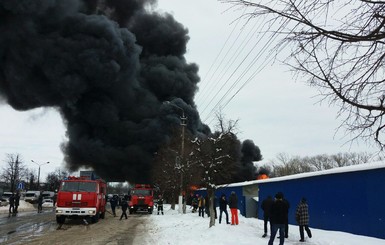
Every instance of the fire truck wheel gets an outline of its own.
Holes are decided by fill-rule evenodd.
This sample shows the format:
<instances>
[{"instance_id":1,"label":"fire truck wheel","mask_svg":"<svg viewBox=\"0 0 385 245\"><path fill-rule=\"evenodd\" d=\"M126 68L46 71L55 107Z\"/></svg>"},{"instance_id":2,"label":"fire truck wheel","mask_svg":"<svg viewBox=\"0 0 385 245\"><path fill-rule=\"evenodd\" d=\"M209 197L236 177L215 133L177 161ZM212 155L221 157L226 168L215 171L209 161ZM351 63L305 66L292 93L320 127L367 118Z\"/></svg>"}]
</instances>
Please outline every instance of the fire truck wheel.
<instances>
[{"instance_id":1,"label":"fire truck wheel","mask_svg":"<svg viewBox=\"0 0 385 245\"><path fill-rule=\"evenodd\" d=\"M101 213L100 218L103 219L105 218L105 211Z\"/></svg>"},{"instance_id":2,"label":"fire truck wheel","mask_svg":"<svg viewBox=\"0 0 385 245\"><path fill-rule=\"evenodd\" d=\"M63 224L65 221L65 216L56 216L56 220L58 224Z\"/></svg>"},{"instance_id":3,"label":"fire truck wheel","mask_svg":"<svg viewBox=\"0 0 385 245\"><path fill-rule=\"evenodd\" d=\"M100 215L98 212L96 215L91 218L91 220L93 223L97 223L99 219Z\"/></svg>"}]
</instances>

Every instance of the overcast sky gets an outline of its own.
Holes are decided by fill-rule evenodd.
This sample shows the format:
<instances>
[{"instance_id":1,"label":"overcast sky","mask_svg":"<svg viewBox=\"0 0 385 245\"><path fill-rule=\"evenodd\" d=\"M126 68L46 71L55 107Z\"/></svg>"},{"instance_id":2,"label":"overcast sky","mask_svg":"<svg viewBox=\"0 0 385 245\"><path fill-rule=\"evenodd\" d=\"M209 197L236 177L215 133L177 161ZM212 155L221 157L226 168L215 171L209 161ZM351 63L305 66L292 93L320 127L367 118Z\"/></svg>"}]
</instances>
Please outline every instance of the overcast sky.
<instances>
[{"instance_id":1,"label":"overcast sky","mask_svg":"<svg viewBox=\"0 0 385 245\"><path fill-rule=\"evenodd\" d=\"M220 105L228 104L222 109L227 119L238 120L238 135L241 140L250 139L259 147L264 159L262 163L269 163L279 153L286 153L291 156L311 156L319 154L332 154L342 152L373 152L377 151L363 142L349 143L349 137L344 130L336 131L342 119L337 118L338 107L331 107L326 103L320 104L316 89L308 87L302 80L294 79L288 68L277 61L273 63L268 52L274 47L272 36L263 36L257 31L263 28L251 20L246 26L243 20L238 21L237 17L243 13L242 9L228 9L229 6L214 0L158 0L158 8L170 13L189 30L190 40L188 44L186 60L198 64L201 79L200 88L195 100L203 121L213 129L215 122L213 115L218 108L212 110L219 100L224 98ZM51 162L41 168L41 180L48 173L64 165L60 145L66 138L64 126L58 113L53 109L38 109L26 112L18 112L4 104L0 104L0 160L3 167L6 153L20 153L28 167L38 169L37 165L30 160L40 163Z\"/></svg>"}]
</instances>

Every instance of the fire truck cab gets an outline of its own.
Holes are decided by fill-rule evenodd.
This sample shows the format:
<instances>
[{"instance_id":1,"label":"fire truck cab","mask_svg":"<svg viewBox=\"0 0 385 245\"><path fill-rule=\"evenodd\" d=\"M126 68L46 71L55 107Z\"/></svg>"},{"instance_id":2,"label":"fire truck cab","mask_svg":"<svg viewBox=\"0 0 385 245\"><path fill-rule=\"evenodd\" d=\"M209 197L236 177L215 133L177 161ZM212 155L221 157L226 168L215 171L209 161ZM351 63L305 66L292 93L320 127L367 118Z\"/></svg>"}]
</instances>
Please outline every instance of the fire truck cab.
<instances>
[{"instance_id":1,"label":"fire truck cab","mask_svg":"<svg viewBox=\"0 0 385 245\"><path fill-rule=\"evenodd\" d=\"M95 178L88 176L77 177L71 176L62 181L57 195L56 212L56 217L57 223L61 224L64 223L66 218L91 218L92 222L96 223L100 218L104 219L106 208L106 182L99 178Z\"/></svg>"},{"instance_id":2,"label":"fire truck cab","mask_svg":"<svg viewBox=\"0 0 385 245\"><path fill-rule=\"evenodd\" d=\"M130 194L129 209L129 213L132 214L138 211L145 211L149 213L150 214L152 214L153 210L154 203L153 198L153 188L148 184L137 184L131 189Z\"/></svg>"}]
</instances>

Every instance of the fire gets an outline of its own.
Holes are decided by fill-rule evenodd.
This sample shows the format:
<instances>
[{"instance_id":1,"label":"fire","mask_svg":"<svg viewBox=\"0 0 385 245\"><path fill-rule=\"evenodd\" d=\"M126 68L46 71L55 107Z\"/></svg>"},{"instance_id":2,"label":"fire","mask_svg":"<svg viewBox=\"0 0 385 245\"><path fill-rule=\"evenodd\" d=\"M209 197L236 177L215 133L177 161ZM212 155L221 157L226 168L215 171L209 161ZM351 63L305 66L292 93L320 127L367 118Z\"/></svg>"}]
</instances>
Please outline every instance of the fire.
<instances>
[{"instance_id":1,"label":"fire","mask_svg":"<svg viewBox=\"0 0 385 245\"><path fill-rule=\"evenodd\" d=\"M257 176L257 180L268 179L269 178L268 175L264 174L260 174Z\"/></svg>"},{"instance_id":2,"label":"fire","mask_svg":"<svg viewBox=\"0 0 385 245\"><path fill-rule=\"evenodd\" d=\"M200 187L195 185L191 185L190 188L191 191L194 191L199 189Z\"/></svg>"}]
</instances>

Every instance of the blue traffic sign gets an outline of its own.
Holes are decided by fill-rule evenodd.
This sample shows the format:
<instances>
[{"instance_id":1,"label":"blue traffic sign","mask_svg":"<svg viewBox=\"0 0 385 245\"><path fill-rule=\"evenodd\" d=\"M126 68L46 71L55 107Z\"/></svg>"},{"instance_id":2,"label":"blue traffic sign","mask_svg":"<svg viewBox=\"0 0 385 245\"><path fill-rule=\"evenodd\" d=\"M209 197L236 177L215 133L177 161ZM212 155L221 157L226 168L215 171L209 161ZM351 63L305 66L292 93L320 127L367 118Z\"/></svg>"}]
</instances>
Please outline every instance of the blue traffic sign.
<instances>
[{"instance_id":1,"label":"blue traffic sign","mask_svg":"<svg viewBox=\"0 0 385 245\"><path fill-rule=\"evenodd\" d=\"M24 190L24 183L23 182L19 182L17 186L17 189Z\"/></svg>"}]
</instances>

